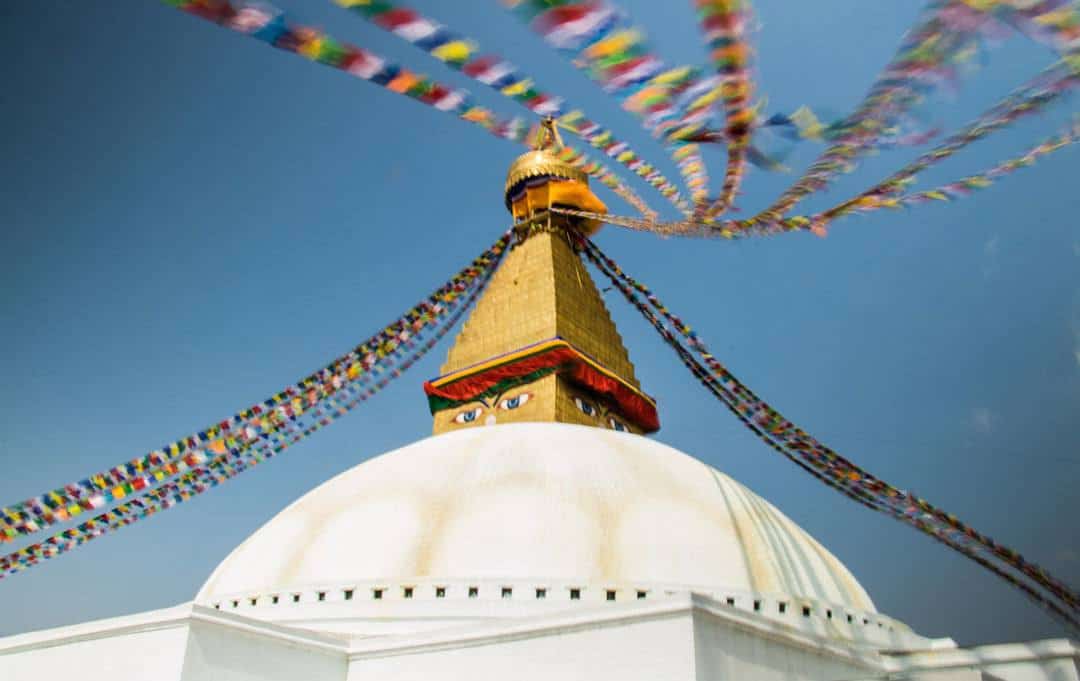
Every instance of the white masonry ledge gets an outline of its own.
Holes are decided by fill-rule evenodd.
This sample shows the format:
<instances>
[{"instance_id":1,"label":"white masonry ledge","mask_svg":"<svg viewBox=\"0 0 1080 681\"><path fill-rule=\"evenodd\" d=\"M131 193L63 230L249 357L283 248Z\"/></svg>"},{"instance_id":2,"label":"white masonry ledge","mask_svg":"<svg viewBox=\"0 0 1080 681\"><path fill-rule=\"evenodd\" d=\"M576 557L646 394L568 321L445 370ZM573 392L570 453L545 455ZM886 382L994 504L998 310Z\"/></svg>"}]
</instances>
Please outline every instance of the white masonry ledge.
<instances>
[{"instance_id":1,"label":"white masonry ledge","mask_svg":"<svg viewBox=\"0 0 1080 681\"><path fill-rule=\"evenodd\" d=\"M84 681L142 681L147 678L164 681L290 680L303 671L305 681L357 681L368 678L393 678L397 681L436 679L501 679L513 674L515 681L542 681L553 678L618 678L622 681L652 681L662 669L666 678L678 680L747 679L766 681L881 679L944 681L1079 681L1080 646L1065 639L961 649L950 639L928 639L925 649L900 653L800 629L698 593L680 593L664 599L590 604L560 612L501 618L487 618L441 629L370 636L311 630L193 603L0 639L0 679L7 681L39 681L43 667L57 679L75 675Z\"/></svg>"}]
</instances>

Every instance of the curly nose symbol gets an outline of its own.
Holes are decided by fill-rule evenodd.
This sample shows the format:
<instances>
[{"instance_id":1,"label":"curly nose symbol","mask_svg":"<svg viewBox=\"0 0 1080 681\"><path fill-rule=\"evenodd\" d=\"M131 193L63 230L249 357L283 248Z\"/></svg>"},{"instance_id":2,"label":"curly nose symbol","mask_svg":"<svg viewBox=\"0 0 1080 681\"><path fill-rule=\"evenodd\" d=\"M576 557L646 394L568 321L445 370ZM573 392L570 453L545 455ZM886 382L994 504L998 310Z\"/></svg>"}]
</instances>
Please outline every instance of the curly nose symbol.
<instances>
[{"instance_id":1,"label":"curly nose symbol","mask_svg":"<svg viewBox=\"0 0 1080 681\"><path fill-rule=\"evenodd\" d=\"M484 423L488 426L495 424L497 420L495 414L489 414L486 418Z\"/></svg>"}]
</instances>

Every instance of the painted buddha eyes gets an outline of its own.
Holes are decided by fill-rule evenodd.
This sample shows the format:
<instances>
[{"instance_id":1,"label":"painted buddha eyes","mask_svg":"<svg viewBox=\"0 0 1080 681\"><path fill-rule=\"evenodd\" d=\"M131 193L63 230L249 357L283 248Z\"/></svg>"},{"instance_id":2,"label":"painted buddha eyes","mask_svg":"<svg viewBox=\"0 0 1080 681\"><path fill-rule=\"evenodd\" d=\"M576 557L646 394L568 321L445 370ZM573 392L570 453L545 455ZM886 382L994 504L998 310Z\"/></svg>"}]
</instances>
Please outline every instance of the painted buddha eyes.
<instances>
[{"instance_id":1,"label":"painted buddha eyes","mask_svg":"<svg viewBox=\"0 0 1080 681\"><path fill-rule=\"evenodd\" d=\"M506 410L513 410L522 406L528 402L531 397L531 393L522 393L514 397L501 400L498 404L499 409Z\"/></svg>"},{"instance_id":2,"label":"painted buddha eyes","mask_svg":"<svg viewBox=\"0 0 1080 681\"><path fill-rule=\"evenodd\" d=\"M592 416L595 415L596 411L595 407L590 403L579 398L575 397L574 399L575 403L579 409L581 411L588 416Z\"/></svg>"},{"instance_id":3,"label":"painted buddha eyes","mask_svg":"<svg viewBox=\"0 0 1080 681\"><path fill-rule=\"evenodd\" d=\"M575 396L574 402L581 412L590 417L600 417L601 423L605 422L611 429L620 432L629 432L628 428L624 422L610 415L607 407L599 406Z\"/></svg>"},{"instance_id":4,"label":"painted buddha eyes","mask_svg":"<svg viewBox=\"0 0 1080 681\"><path fill-rule=\"evenodd\" d=\"M574 403L581 412L587 416L596 419L601 423L605 424L611 429L618 432L629 432L627 425L619 419L610 415L608 409L578 397L574 397ZM528 392L523 392L512 397L499 399L493 406L499 410L506 411L513 411L527 404L533 395ZM453 417L454 423L463 425L477 423L487 407L485 402L485 406L478 406L460 412ZM487 425L495 424L495 414L490 414L487 419Z\"/></svg>"},{"instance_id":5,"label":"painted buddha eyes","mask_svg":"<svg viewBox=\"0 0 1080 681\"><path fill-rule=\"evenodd\" d=\"M454 417L454 422L460 424L474 423L478 419L482 412L482 408L476 406L476 408L461 412Z\"/></svg>"},{"instance_id":6,"label":"painted buddha eyes","mask_svg":"<svg viewBox=\"0 0 1080 681\"><path fill-rule=\"evenodd\" d=\"M495 405L498 409L506 411L515 410L526 404L532 397L531 393L525 392L512 397L499 400ZM453 422L459 424L470 424L478 422L486 407L479 407L479 406L460 412L454 416ZM489 425L494 423L494 414L490 414L487 423Z\"/></svg>"}]
</instances>

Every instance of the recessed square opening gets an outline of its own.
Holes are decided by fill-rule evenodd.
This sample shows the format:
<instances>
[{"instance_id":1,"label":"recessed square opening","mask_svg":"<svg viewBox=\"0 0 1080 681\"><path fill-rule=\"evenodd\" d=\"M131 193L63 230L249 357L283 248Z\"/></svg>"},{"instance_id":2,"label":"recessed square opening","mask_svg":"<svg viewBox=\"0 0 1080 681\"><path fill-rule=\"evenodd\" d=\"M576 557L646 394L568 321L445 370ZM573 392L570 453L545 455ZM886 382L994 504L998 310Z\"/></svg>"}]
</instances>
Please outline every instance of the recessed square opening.
<instances>
[{"instance_id":1,"label":"recessed square opening","mask_svg":"<svg viewBox=\"0 0 1080 681\"><path fill-rule=\"evenodd\" d=\"M753 609L755 612L759 612L761 610L762 602L759 600L754 599L753 604Z\"/></svg>"},{"instance_id":2,"label":"recessed square opening","mask_svg":"<svg viewBox=\"0 0 1080 681\"><path fill-rule=\"evenodd\" d=\"M214 605L214 608L220 610L220 603L218 603Z\"/></svg>"},{"instance_id":3,"label":"recessed square opening","mask_svg":"<svg viewBox=\"0 0 1080 681\"><path fill-rule=\"evenodd\" d=\"M377 600L381 600L383 597L384 589L380 588L374 588L372 594L373 592L373 599Z\"/></svg>"},{"instance_id":4,"label":"recessed square opening","mask_svg":"<svg viewBox=\"0 0 1080 681\"><path fill-rule=\"evenodd\" d=\"M853 615L848 613L846 618L848 623L852 623L853 621Z\"/></svg>"},{"instance_id":5,"label":"recessed square opening","mask_svg":"<svg viewBox=\"0 0 1080 681\"><path fill-rule=\"evenodd\" d=\"M410 586L405 586L407 587L403 587L403 598L408 599L413 598L414 592L414 587Z\"/></svg>"},{"instance_id":6,"label":"recessed square opening","mask_svg":"<svg viewBox=\"0 0 1080 681\"><path fill-rule=\"evenodd\" d=\"M249 602L251 606L255 606L257 603L257 597L253 597L249 599Z\"/></svg>"},{"instance_id":7,"label":"recessed square opening","mask_svg":"<svg viewBox=\"0 0 1080 681\"><path fill-rule=\"evenodd\" d=\"M536 588L535 592L536 598L539 600L546 599L547 592L547 588Z\"/></svg>"},{"instance_id":8,"label":"recessed square opening","mask_svg":"<svg viewBox=\"0 0 1080 681\"><path fill-rule=\"evenodd\" d=\"M233 600L231 603L233 609L237 608L239 603L238 602L237 600Z\"/></svg>"},{"instance_id":9,"label":"recessed square opening","mask_svg":"<svg viewBox=\"0 0 1080 681\"><path fill-rule=\"evenodd\" d=\"M317 592L317 600L320 601L325 601L326 597L326 592L324 591L321 591Z\"/></svg>"},{"instance_id":10,"label":"recessed square opening","mask_svg":"<svg viewBox=\"0 0 1080 681\"><path fill-rule=\"evenodd\" d=\"M508 599L512 598L513 591L512 587L502 587L501 592L501 597L504 599Z\"/></svg>"},{"instance_id":11,"label":"recessed square opening","mask_svg":"<svg viewBox=\"0 0 1080 681\"><path fill-rule=\"evenodd\" d=\"M734 607L735 605L735 599L732 597L727 597L726 600L727 605Z\"/></svg>"},{"instance_id":12,"label":"recessed square opening","mask_svg":"<svg viewBox=\"0 0 1080 681\"><path fill-rule=\"evenodd\" d=\"M436 587L435 594L436 598L445 598L446 592L446 587Z\"/></svg>"},{"instance_id":13,"label":"recessed square opening","mask_svg":"<svg viewBox=\"0 0 1080 681\"><path fill-rule=\"evenodd\" d=\"M616 599L616 591L614 590L606 590L606 600L609 601L615 601Z\"/></svg>"},{"instance_id":14,"label":"recessed square opening","mask_svg":"<svg viewBox=\"0 0 1080 681\"><path fill-rule=\"evenodd\" d=\"M636 595L637 599L641 600L646 599L647 595L647 591L643 590L637 590Z\"/></svg>"},{"instance_id":15,"label":"recessed square opening","mask_svg":"<svg viewBox=\"0 0 1080 681\"><path fill-rule=\"evenodd\" d=\"M802 609L802 613L804 617L809 617L811 613L811 608L808 606L804 605Z\"/></svg>"},{"instance_id":16,"label":"recessed square opening","mask_svg":"<svg viewBox=\"0 0 1080 681\"><path fill-rule=\"evenodd\" d=\"M354 593L354 589L347 589L343 591L344 600L349 601L353 599Z\"/></svg>"},{"instance_id":17,"label":"recessed square opening","mask_svg":"<svg viewBox=\"0 0 1080 681\"><path fill-rule=\"evenodd\" d=\"M272 604L278 604L280 599L278 595L273 595L271 598Z\"/></svg>"},{"instance_id":18,"label":"recessed square opening","mask_svg":"<svg viewBox=\"0 0 1080 681\"><path fill-rule=\"evenodd\" d=\"M580 600L581 594L580 588L570 588L570 600Z\"/></svg>"},{"instance_id":19,"label":"recessed square opening","mask_svg":"<svg viewBox=\"0 0 1080 681\"><path fill-rule=\"evenodd\" d=\"M827 609L826 612L826 617L829 619L831 619L833 615L831 609Z\"/></svg>"},{"instance_id":20,"label":"recessed square opening","mask_svg":"<svg viewBox=\"0 0 1080 681\"><path fill-rule=\"evenodd\" d=\"M474 586L470 586L468 589L468 598L478 598L478 587Z\"/></svg>"},{"instance_id":21,"label":"recessed square opening","mask_svg":"<svg viewBox=\"0 0 1080 681\"><path fill-rule=\"evenodd\" d=\"M295 603L299 603L301 598L301 594L293 594L292 597L292 601Z\"/></svg>"},{"instance_id":22,"label":"recessed square opening","mask_svg":"<svg viewBox=\"0 0 1080 681\"><path fill-rule=\"evenodd\" d=\"M784 602L779 602L778 605L778 611L782 614L786 612L787 604Z\"/></svg>"}]
</instances>

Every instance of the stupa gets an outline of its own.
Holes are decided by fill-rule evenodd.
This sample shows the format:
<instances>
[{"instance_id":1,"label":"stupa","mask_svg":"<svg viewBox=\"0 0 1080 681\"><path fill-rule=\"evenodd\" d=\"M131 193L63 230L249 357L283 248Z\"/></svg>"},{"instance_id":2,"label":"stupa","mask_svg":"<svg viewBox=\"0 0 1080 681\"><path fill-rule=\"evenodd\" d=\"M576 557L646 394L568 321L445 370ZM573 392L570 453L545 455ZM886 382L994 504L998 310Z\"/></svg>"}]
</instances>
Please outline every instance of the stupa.
<instances>
[{"instance_id":1,"label":"stupa","mask_svg":"<svg viewBox=\"0 0 1080 681\"><path fill-rule=\"evenodd\" d=\"M877 610L868 594L841 561L762 497L708 465L646 436L659 429L657 405L641 387L621 338L575 247L577 233L594 231L598 225L550 211L555 206L604 211L581 172L560 159L557 130L549 122L538 148L513 162L504 191L518 239L457 337L439 376L424 385L433 415L433 436L356 466L305 494L239 545L214 571L191 602L171 608L0 639L0 678L316 680L549 679L689 680L902 679L961 681L1079 680L1080 647L1066 639L962 649L949 638L927 638Z\"/></svg>"}]
</instances>

